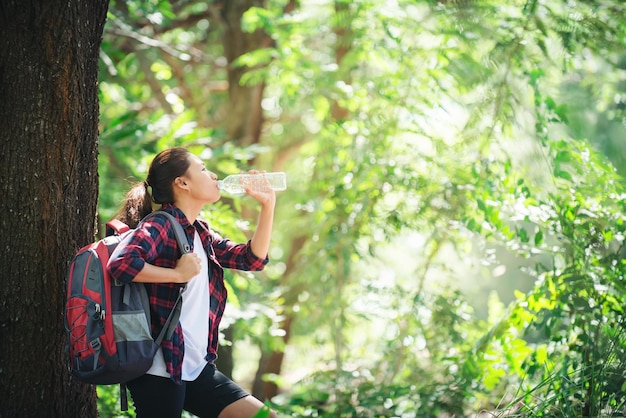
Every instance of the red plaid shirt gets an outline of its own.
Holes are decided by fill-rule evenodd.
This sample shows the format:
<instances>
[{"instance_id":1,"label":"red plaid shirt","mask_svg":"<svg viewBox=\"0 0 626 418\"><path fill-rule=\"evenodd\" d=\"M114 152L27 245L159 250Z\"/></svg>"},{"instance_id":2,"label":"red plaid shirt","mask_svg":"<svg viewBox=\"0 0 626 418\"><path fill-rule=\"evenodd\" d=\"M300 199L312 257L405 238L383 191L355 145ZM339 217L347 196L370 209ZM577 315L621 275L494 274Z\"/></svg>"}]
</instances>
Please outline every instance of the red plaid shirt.
<instances>
[{"instance_id":1,"label":"red plaid shirt","mask_svg":"<svg viewBox=\"0 0 626 418\"><path fill-rule=\"evenodd\" d=\"M196 220L193 225L189 223L183 212L171 204L164 204L162 210L171 213L182 225L193 251L194 233L198 232L209 261L209 286L210 296L209 329L206 360L213 363L217 357L219 326L226 305L227 291L224 281L223 268L227 268L248 271L261 271L269 260L259 258L252 252L250 244L237 244L221 236L210 229L206 221ZM116 250L109 261L107 268L112 277L126 283L131 281L143 269L145 262L161 267L173 268L181 255L172 229L164 216L156 216L149 219L131 233L131 237L125 240ZM183 285L174 283L157 284L147 282L146 287L150 299L152 336L158 336L173 306ZM167 370L174 382L180 383L184 350L183 332L179 322L170 341L164 341L161 345Z\"/></svg>"}]
</instances>

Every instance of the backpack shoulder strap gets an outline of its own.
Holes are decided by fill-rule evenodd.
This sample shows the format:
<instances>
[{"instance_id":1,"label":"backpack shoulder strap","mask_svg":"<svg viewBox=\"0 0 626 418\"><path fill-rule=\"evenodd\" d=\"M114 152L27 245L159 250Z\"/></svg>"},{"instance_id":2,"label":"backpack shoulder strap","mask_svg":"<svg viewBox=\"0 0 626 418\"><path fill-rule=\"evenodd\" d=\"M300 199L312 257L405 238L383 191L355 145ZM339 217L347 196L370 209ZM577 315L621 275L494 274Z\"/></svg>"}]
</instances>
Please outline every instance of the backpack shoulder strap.
<instances>
[{"instance_id":1,"label":"backpack shoulder strap","mask_svg":"<svg viewBox=\"0 0 626 418\"><path fill-rule=\"evenodd\" d=\"M174 305L161 331L155 340L156 343L159 347L163 340L170 340L179 320L181 310L182 298L182 293L186 286L186 284L179 289L179 293ZM169 219L171 225L172 225L179 248L182 254L186 254L191 252L191 248L188 242L184 229L174 216L164 211L156 210L144 217L140 223L143 222L153 216L162 215Z\"/></svg>"},{"instance_id":2,"label":"backpack shoulder strap","mask_svg":"<svg viewBox=\"0 0 626 418\"><path fill-rule=\"evenodd\" d=\"M175 236L180 250L182 254L191 253L191 248L188 242L186 234L180 224L174 216L167 212L159 210L152 212L143 218L140 223L154 216L161 215L165 216L170 222L174 230Z\"/></svg>"},{"instance_id":3,"label":"backpack shoulder strap","mask_svg":"<svg viewBox=\"0 0 626 418\"><path fill-rule=\"evenodd\" d=\"M116 235L120 235L129 230L130 229L126 224L121 221L117 219L113 219L106 223L106 227L105 234L107 236Z\"/></svg>"}]
</instances>

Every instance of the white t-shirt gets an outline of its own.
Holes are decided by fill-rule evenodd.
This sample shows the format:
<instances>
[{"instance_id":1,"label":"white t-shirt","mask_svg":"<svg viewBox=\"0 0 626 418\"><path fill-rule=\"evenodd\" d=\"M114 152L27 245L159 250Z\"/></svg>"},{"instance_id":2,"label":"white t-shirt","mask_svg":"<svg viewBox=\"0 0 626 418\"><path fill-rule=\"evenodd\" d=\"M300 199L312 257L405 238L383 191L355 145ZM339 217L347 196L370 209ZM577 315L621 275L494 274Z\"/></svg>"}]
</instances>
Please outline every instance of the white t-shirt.
<instances>
[{"instance_id":1,"label":"white t-shirt","mask_svg":"<svg viewBox=\"0 0 626 418\"><path fill-rule=\"evenodd\" d=\"M194 253L199 255L201 259L201 272L189 281L182 295L182 306L180 318L184 339L184 354L182 366L182 380L193 381L198 377L206 365L207 346L208 342L210 298L208 280L209 280L208 259L197 231L194 236ZM170 377L166 369L162 351L160 347L156 354L152 365L147 374L165 377Z\"/></svg>"}]
</instances>

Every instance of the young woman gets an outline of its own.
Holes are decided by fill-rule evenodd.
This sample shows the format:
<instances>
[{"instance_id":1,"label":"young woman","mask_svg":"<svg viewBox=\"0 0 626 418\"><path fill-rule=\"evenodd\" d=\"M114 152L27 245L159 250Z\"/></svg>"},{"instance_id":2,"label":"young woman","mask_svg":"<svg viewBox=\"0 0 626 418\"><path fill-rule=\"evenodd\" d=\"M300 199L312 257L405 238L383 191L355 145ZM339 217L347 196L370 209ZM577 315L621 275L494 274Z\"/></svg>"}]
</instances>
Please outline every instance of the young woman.
<instances>
[{"instance_id":1,"label":"young woman","mask_svg":"<svg viewBox=\"0 0 626 418\"><path fill-rule=\"evenodd\" d=\"M252 239L247 243L238 244L222 237L210 229L207 222L197 217L203 206L218 201L220 196L216 175L208 170L200 159L183 148L172 148L159 153L152 161L146 181L135 185L129 192L117 218L136 228L140 220L152 210L153 203L161 205L161 209L173 215L182 225L192 249L191 253L180 256L174 232L165 216L156 216L141 224L114 252L107 267L111 276L123 282L145 282L150 299L153 336L159 333L181 290L183 299L180 319L171 339L162 343L151 368L145 375L128 383L138 417L180 417L183 409L199 417L232 418L251 417L263 407L262 403L250 395L216 369L214 362L217 357L219 326L225 307L227 293L223 278L223 268L253 271L262 270L268 261L268 253L276 198L275 193L269 186L261 192L245 191L261 205L258 223Z\"/></svg>"}]
</instances>

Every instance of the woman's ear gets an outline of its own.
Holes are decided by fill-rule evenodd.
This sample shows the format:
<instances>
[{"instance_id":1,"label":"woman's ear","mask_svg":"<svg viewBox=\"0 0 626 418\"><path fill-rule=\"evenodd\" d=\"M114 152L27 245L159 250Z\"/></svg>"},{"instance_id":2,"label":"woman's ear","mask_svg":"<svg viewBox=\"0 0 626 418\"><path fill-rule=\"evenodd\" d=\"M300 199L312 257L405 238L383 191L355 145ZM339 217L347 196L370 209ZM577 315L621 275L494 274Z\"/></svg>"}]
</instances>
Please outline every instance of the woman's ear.
<instances>
[{"instance_id":1,"label":"woman's ear","mask_svg":"<svg viewBox=\"0 0 626 418\"><path fill-rule=\"evenodd\" d=\"M185 188L187 187L187 184L182 177L177 177L175 180L174 184L178 186L178 187Z\"/></svg>"}]
</instances>

